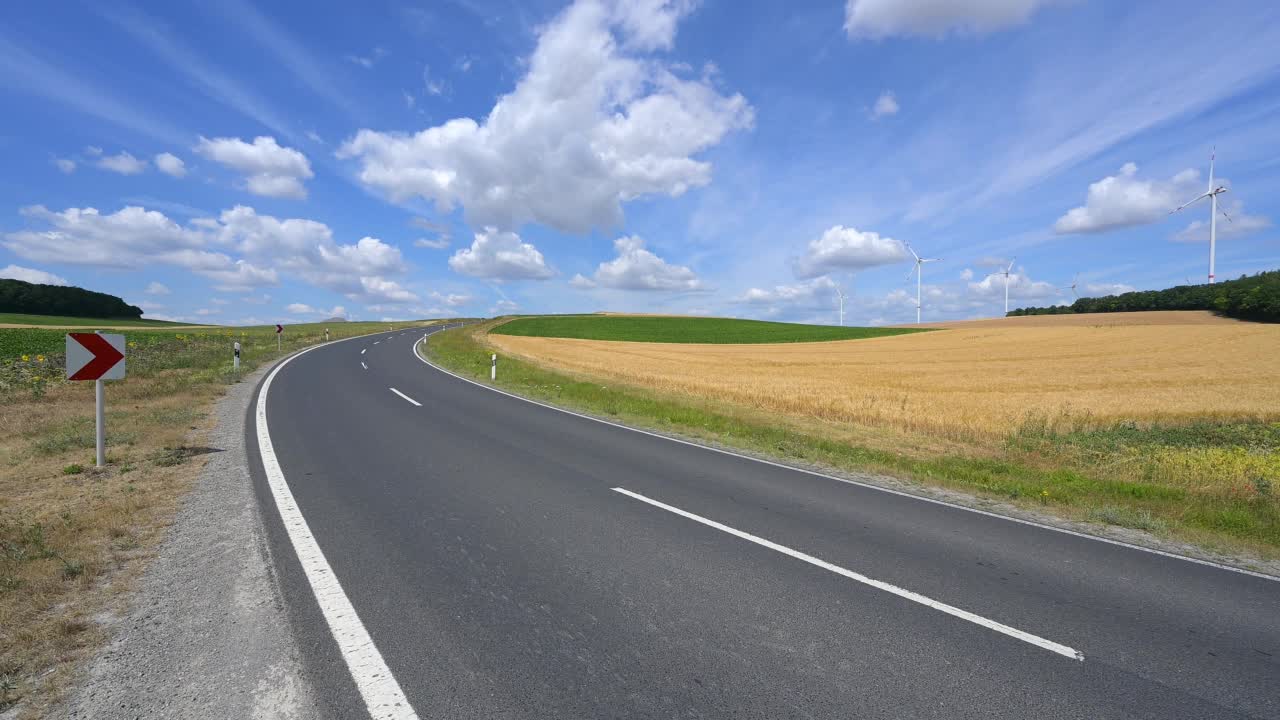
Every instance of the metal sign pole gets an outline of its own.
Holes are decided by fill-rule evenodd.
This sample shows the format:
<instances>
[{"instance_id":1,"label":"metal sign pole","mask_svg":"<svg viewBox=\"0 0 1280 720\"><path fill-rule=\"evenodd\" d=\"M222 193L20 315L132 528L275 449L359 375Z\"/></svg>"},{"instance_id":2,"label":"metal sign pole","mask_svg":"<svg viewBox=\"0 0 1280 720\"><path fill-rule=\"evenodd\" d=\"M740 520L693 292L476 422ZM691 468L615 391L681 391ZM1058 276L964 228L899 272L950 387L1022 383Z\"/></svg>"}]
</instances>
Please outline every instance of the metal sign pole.
<instances>
[{"instance_id":1,"label":"metal sign pole","mask_svg":"<svg viewBox=\"0 0 1280 720\"><path fill-rule=\"evenodd\" d=\"M95 384L95 399L96 407L95 411L96 439L96 467L101 468L105 466L105 400L104 383L103 379L96 379ZM101 335L101 330L95 333Z\"/></svg>"}]
</instances>

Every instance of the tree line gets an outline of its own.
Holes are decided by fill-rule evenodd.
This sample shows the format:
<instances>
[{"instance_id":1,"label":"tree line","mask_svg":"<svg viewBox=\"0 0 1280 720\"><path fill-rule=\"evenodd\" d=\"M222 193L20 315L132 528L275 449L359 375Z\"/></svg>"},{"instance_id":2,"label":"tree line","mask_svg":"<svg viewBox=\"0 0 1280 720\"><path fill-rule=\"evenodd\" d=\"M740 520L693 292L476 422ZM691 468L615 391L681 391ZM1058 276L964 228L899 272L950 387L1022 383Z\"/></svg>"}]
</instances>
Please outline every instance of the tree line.
<instances>
[{"instance_id":1,"label":"tree line","mask_svg":"<svg viewBox=\"0 0 1280 720\"><path fill-rule=\"evenodd\" d=\"M13 279L0 279L0 312L45 315L111 319L139 319L143 313L141 308L128 304L120 297L75 287L35 284Z\"/></svg>"},{"instance_id":2,"label":"tree line","mask_svg":"<svg viewBox=\"0 0 1280 720\"><path fill-rule=\"evenodd\" d=\"M1184 285L1157 291L1139 291L1094 298L1080 298L1070 305L1022 308L1009 311L1008 316L1172 310L1208 310L1226 316L1246 320L1265 322L1280 322L1280 270L1274 270L1215 284Z\"/></svg>"}]
</instances>

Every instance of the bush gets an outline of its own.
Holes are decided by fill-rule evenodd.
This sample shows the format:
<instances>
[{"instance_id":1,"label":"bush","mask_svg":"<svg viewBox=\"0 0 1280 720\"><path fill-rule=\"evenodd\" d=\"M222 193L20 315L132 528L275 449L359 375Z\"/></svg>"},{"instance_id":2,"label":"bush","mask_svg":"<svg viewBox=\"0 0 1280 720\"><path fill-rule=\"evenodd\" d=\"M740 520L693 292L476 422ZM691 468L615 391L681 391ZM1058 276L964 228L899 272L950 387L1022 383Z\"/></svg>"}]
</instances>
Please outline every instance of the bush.
<instances>
[{"instance_id":1,"label":"bush","mask_svg":"<svg viewBox=\"0 0 1280 720\"><path fill-rule=\"evenodd\" d=\"M143 312L139 307L130 305L117 296L87 290L80 288L28 283L24 281L9 279L0 279L0 312L45 315L57 315L92 318L139 319Z\"/></svg>"}]
</instances>

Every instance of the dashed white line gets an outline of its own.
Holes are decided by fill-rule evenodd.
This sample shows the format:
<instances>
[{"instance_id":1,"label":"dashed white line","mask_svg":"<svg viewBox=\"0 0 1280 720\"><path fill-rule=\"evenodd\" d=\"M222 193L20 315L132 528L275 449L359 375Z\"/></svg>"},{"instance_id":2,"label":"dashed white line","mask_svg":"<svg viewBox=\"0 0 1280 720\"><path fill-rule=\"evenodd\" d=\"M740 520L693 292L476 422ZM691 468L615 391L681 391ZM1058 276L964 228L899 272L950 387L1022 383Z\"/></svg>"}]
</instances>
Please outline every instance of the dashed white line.
<instances>
[{"instance_id":1,"label":"dashed white line","mask_svg":"<svg viewBox=\"0 0 1280 720\"><path fill-rule=\"evenodd\" d=\"M362 355L366 353L367 352L367 348L363 348L361 351L361 353Z\"/></svg>"},{"instance_id":2,"label":"dashed white line","mask_svg":"<svg viewBox=\"0 0 1280 720\"><path fill-rule=\"evenodd\" d=\"M419 361L440 372L467 383L517 400L582 419L663 440L782 469L874 491L893 495L1048 531L1231 572L1274 582L1280 582L1279 576L1167 551L1035 521L989 511L934 498L828 474L821 472L673 437L577 412L512 393L459 375L423 357L418 351L418 345L427 340L426 335L412 345L411 352Z\"/></svg>"},{"instance_id":3,"label":"dashed white line","mask_svg":"<svg viewBox=\"0 0 1280 720\"><path fill-rule=\"evenodd\" d=\"M393 387L388 389L394 393L415 406L421 407L421 403L420 403Z\"/></svg>"},{"instance_id":4,"label":"dashed white line","mask_svg":"<svg viewBox=\"0 0 1280 720\"><path fill-rule=\"evenodd\" d=\"M1083 654L1069 647L983 617L885 582L874 579L793 549L733 528L712 520L616 486L614 491L718 530L816 566L842 576L1003 634L1075 660L1084 660Z\"/></svg>"},{"instance_id":5,"label":"dashed white line","mask_svg":"<svg viewBox=\"0 0 1280 720\"><path fill-rule=\"evenodd\" d=\"M381 341L375 341L373 344L375 345L380 344Z\"/></svg>"},{"instance_id":6,"label":"dashed white line","mask_svg":"<svg viewBox=\"0 0 1280 720\"><path fill-rule=\"evenodd\" d=\"M293 359L314 348L310 348L280 362L265 379L258 397L255 416L258 443L265 475L285 529L324 617L371 717L377 720L417 720L417 715L372 640L320 548L294 498L274 452L267 421L267 402L269 389L275 376Z\"/></svg>"},{"instance_id":7,"label":"dashed white line","mask_svg":"<svg viewBox=\"0 0 1280 720\"><path fill-rule=\"evenodd\" d=\"M362 368L366 370L368 369L368 368L365 362L361 361Z\"/></svg>"}]
</instances>

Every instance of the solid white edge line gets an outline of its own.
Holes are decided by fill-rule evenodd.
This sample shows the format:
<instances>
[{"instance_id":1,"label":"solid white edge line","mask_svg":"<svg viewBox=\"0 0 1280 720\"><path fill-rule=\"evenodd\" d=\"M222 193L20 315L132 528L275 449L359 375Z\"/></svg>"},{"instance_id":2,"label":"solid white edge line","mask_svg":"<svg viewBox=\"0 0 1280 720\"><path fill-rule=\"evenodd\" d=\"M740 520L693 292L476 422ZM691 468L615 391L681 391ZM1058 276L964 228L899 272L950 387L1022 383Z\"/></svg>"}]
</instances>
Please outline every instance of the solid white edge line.
<instances>
[{"instance_id":1,"label":"solid white edge line","mask_svg":"<svg viewBox=\"0 0 1280 720\"><path fill-rule=\"evenodd\" d=\"M417 715L372 640L316 541L290 489L274 452L267 421L268 392L275 377L289 362L307 352L321 346L317 345L299 352L280 362L266 377L259 392L255 413L258 444L264 472L285 529L324 617L371 717L375 720L417 720Z\"/></svg>"},{"instance_id":2,"label":"solid white edge line","mask_svg":"<svg viewBox=\"0 0 1280 720\"><path fill-rule=\"evenodd\" d=\"M971 507L933 498L827 474L812 470L709 446L614 422L569 410L511 393L467 378L441 367L420 355L416 348L428 337L424 335L411 349L417 359L438 371L470 384L519 400L587 420L676 443L838 482L989 517L1094 541L1241 574L1280 583L1280 576L1273 575L1104 537Z\"/></svg>"},{"instance_id":3,"label":"solid white edge line","mask_svg":"<svg viewBox=\"0 0 1280 720\"><path fill-rule=\"evenodd\" d=\"M620 487L613 487L614 491L710 527L813 565L850 579L928 607L1058 654L1079 661L1084 661L1084 655L1077 650L981 616L882 581L877 580L788 547L731 527Z\"/></svg>"},{"instance_id":4,"label":"solid white edge line","mask_svg":"<svg viewBox=\"0 0 1280 720\"><path fill-rule=\"evenodd\" d=\"M394 393L415 406L421 407L421 403L415 400L397 389L393 387L387 388Z\"/></svg>"}]
</instances>

